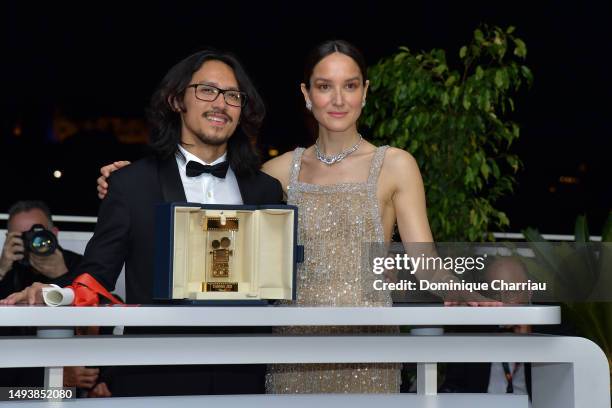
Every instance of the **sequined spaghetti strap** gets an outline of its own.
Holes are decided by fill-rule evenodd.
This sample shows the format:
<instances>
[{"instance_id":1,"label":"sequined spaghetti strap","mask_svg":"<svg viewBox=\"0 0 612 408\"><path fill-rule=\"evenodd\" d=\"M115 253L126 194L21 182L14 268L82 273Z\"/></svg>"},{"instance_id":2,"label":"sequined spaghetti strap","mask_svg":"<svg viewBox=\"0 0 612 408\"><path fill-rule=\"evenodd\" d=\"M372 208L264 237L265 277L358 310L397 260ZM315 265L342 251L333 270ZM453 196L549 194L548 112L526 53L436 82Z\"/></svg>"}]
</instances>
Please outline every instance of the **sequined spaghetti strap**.
<instances>
[{"instance_id":1,"label":"sequined spaghetti strap","mask_svg":"<svg viewBox=\"0 0 612 408\"><path fill-rule=\"evenodd\" d=\"M291 170L289 183L292 184L296 183L299 175L301 164L301 159L305 150L304 148L296 148L293 154L293 158L291 166Z\"/></svg>"}]
</instances>

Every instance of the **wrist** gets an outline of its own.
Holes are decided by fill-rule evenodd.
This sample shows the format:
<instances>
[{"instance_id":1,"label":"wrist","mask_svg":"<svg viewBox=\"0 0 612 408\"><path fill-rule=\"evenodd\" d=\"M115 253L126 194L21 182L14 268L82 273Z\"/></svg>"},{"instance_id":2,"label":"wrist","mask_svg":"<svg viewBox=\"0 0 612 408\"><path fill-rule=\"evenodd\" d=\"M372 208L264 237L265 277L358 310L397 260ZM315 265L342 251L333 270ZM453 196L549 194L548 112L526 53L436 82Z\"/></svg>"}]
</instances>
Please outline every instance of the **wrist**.
<instances>
[{"instance_id":1,"label":"wrist","mask_svg":"<svg viewBox=\"0 0 612 408\"><path fill-rule=\"evenodd\" d=\"M8 272L10 270L10 266L8 267L7 267L4 265L0 264L0 282Z\"/></svg>"}]
</instances>

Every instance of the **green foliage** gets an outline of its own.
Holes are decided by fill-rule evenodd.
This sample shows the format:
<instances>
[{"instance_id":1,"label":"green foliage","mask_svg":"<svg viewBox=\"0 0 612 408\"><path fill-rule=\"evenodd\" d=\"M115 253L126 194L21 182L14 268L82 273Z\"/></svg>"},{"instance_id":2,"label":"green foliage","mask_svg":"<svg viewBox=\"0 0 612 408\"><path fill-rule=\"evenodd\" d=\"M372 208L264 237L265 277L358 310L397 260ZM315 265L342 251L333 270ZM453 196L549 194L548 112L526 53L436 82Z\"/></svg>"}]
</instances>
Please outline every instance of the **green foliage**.
<instances>
[{"instance_id":1,"label":"green foliage","mask_svg":"<svg viewBox=\"0 0 612 408\"><path fill-rule=\"evenodd\" d=\"M370 87L367 105L362 116L363 124L371 129L375 143L386 144L407 150L415 157L420 167L425 185L430 223L436 241L479 241L485 236L492 240L491 230L505 227L510 223L506 215L494 207L495 200L512 190L515 174L522 164L517 156L509 153L510 146L519 136L519 125L503 117L515 109L512 97L523 85L530 85L532 81L531 70L521 63L527 53L525 43L513 35L514 27L505 29L484 26L474 31L472 43L462 47L458 53L460 69L451 69L443 50L415 53L404 46L393 56L384 59L369 69Z\"/></svg>"},{"instance_id":2,"label":"green foliage","mask_svg":"<svg viewBox=\"0 0 612 408\"><path fill-rule=\"evenodd\" d=\"M604 226L602 233L602 245L598 252L598 256L594 256L591 251L587 251L581 256L575 256L580 253L574 250L571 259L567 255L564 245L554 246L541 245L545 241L538 231L532 228L526 229L523 233L529 242L538 242L538 245L533 247L538 259L544 259L544 265L527 265L529 272L547 280L546 276L555 275L559 281L563 276L572 280L563 282L563 286L572 290L572 294L557 294L566 298L582 298L589 294L595 299L601 300L609 297L609 292L612 288L612 221L612 211ZM612 363L612 302L568 302L563 304L563 314L573 322L579 334L597 343ZM580 248L579 244L584 244L590 241L590 237L585 216L579 216L575 224L575 237L576 247ZM567 269L580 272L580 274L570 274ZM567 261L575 263L569 266Z\"/></svg>"}]
</instances>

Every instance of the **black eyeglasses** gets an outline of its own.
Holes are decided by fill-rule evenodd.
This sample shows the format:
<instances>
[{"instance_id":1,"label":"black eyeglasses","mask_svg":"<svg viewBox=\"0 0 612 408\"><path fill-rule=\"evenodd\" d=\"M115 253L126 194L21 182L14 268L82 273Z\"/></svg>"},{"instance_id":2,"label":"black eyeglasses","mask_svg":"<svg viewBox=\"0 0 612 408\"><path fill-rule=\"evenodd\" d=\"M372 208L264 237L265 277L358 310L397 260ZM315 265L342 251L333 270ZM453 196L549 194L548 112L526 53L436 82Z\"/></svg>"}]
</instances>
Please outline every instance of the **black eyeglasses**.
<instances>
[{"instance_id":1,"label":"black eyeglasses","mask_svg":"<svg viewBox=\"0 0 612 408\"><path fill-rule=\"evenodd\" d=\"M189 88L194 88L196 98L203 101L212 102L216 100L220 94L222 94L226 103L231 106L238 107L245 107L247 100L247 94L244 92L228 89L221 89L211 85L203 84L191 84L186 87Z\"/></svg>"}]
</instances>

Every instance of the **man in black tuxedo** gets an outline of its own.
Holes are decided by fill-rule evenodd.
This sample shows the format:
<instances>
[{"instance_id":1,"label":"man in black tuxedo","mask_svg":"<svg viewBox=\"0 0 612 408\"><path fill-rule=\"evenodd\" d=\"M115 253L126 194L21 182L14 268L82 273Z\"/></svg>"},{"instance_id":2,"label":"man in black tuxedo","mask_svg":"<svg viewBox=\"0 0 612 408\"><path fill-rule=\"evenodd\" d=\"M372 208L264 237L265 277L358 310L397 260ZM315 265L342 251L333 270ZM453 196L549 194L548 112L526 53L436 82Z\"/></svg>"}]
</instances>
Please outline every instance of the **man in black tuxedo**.
<instances>
[{"instance_id":1,"label":"man in black tuxedo","mask_svg":"<svg viewBox=\"0 0 612 408\"><path fill-rule=\"evenodd\" d=\"M94 234L87 246L79 271L90 273L109 290L113 289L124 262L126 270L126 302L134 304L152 303L155 220L155 204L164 202L183 201L217 204L278 204L282 202L283 194L279 181L259 171L260 163L252 145L265 115L263 102L238 60L231 54L209 50L204 50L189 56L171 68L152 97L149 113L152 126L151 145L155 154L116 171L109 177L107 197L102 201ZM113 395L161 395L239 393L260 393L264 391L264 366L225 366L119 367L111 383ZM30 302L40 300L40 285L9 296L3 303ZM160 332L156 329L130 328L129 333Z\"/></svg>"},{"instance_id":2,"label":"man in black tuxedo","mask_svg":"<svg viewBox=\"0 0 612 408\"><path fill-rule=\"evenodd\" d=\"M112 173L109 179L107 196L102 202L95 232L86 249L82 270L90 273L109 289L114 285L124 260L126 264L126 295L128 303L151 303L154 240L154 212L156 202L191 202L217 204L277 204L282 202L283 194L279 181L259 171L260 164L251 142L255 137L265 113L263 104L252 83L236 59L229 54L204 51L186 58L170 70L153 96L149 114L153 129L151 145L156 152L155 156L141 160Z\"/></svg>"}]
</instances>

